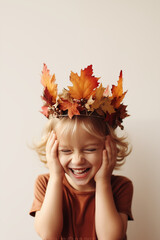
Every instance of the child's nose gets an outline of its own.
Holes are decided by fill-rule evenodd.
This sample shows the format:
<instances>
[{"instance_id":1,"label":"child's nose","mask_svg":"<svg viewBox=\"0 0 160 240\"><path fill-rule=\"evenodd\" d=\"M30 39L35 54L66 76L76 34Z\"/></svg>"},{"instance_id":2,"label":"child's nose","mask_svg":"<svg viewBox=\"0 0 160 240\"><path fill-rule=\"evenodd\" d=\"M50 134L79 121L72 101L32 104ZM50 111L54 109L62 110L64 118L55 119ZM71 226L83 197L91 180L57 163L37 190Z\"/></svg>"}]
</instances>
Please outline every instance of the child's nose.
<instances>
[{"instance_id":1,"label":"child's nose","mask_svg":"<svg viewBox=\"0 0 160 240\"><path fill-rule=\"evenodd\" d=\"M85 163L85 159L82 153L74 153L72 159L72 163L76 164L77 165L83 165L81 164Z\"/></svg>"}]
</instances>

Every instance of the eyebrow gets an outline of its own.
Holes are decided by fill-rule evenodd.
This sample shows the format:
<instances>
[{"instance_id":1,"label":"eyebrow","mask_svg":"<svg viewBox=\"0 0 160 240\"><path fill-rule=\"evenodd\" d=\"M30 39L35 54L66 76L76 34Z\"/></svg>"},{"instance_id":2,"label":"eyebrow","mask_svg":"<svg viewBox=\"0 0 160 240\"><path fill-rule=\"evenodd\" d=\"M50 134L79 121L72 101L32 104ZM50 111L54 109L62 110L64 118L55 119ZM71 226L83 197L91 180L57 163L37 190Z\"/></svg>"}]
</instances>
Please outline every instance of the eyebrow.
<instances>
[{"instance_id":1,"label":"eyebrow","mask_svg":"<svg viewBox=\"0 0 160 240\"><path fill-rule=\"evenodd\" d=\"M97 142L98 143L91 143L84 145L84 147L91 146L96 146L101 144Z\"/></svg>"},{"instance_id":2,"label":"eyebrow","mask_svg":"<svg viewBox=\"0 0 160 240\"><path fill-rule=\"evenodd\" d=\"M89 143L83 146L84 148L90 146L97 146L101 145L101 144L97 142L98 143ZM59 147L64 148L68 148L72 146L67 145L59 145Z\"/></svg>"}]
</instances>

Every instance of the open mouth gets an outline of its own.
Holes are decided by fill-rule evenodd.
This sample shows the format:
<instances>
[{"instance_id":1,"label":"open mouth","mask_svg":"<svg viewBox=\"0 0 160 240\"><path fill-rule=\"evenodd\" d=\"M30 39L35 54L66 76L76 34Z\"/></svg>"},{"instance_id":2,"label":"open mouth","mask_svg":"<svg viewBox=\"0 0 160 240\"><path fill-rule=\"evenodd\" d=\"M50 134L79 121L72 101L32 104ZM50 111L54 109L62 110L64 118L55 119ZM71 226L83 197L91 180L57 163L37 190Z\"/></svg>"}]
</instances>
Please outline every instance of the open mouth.
<instances>
[{"instance_id":1,"label":"open mouth","mask_svg":"<svg viewBox=\"0 0 160 240\"><path fill-rule=\"evenodd\" d=\"M86 176L86 175L90 169L90 168L76 169L70 168L71 171L74 175L83 177Z\"/></svg>"}]
</instances>

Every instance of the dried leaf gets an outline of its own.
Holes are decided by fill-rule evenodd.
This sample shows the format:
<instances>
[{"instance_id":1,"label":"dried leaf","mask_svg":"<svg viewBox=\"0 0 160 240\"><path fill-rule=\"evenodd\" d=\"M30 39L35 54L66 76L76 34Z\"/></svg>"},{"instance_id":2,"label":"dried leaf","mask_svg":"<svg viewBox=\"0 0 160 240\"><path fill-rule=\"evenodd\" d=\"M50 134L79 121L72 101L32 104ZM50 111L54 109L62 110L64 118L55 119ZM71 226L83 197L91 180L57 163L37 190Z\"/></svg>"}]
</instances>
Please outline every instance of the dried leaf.
<instances>
[{"instance_id":1,"label":"dried leaf","mask_svg":"<svg viewBox=\"0 0 160 240\"><path fill-rule=\"evenodd\" d=\"M88 111L92 111L92 107L91 107L93 104L95 100L92 99L92 94L85 105L85 107L86 107Z\"/></svg>"},{"instance_id":2,"label":"dried leaf","mask_svg":"<svg viewBox=\"0 0 160 240\"><path fill-rule=\"evenodd\" d=\"M42 109L41 113L48 118L49 116L48 110L48 106L43 106Z\"/></svg>"},{"instance_id":3,"label":"dried leaf","mask_svg":"<svg viewBox=\"0 0 160 240\"><path fill-rule=\"evenodd\" d=\"M123 119L129 116L126 109L127 107L127 105L125 105L121 104L121 105L118 110L119 110L119 114L121 119Z\"/></svg>"},{"instance_id":4,"label":"dried leaf","mask_svg":"<svg viewBox=\"0 0 160 240\"><path fill-rule=\"evenodd\" d=\"M105 90L104 89L103 95L104 97L108 97L110 95L109 86L109 84Z\"/></svg>"},{"instance_id":5,"label":"dried leaf","mask_svg":"<svg viewBox=\"0 0 160 240\"><path fill-rule=\"evenodd\" d=\"M99 88L96 89L95 96L95 100L93 104L92 105L92 109L95 110L93 109L98 109L102 103L103 104L105 101L105 97L104 99L103 95L105 88L102 87L102 84L100 84Z\"/></svg>"},{"instance_id":6,"label":"dried leaf","mask_svg":"<svg viewBox=\"0 0 160 240\"><path fill-rule=\"evenodd\" d=\"M42 99L47 103L47 104L52 105L52 96L51 96L49 91L48 91L47 87L45 87Z\"/></svg>"},{"instance_id":7,"label":"dried leaf","mask_svg":"<svg viewBox=\"0 0 160 240\"><path fill-rule=\"evenodd\" d=\"M112 115L108 114L107 113L106 117L105 121L114 128L116 128L118 126L122 129L124 128L122 124L124 118L128 117L129 115L127 113L127 109L126 111L127 106L122 104L121 104L119 108L115 111L117 112L110 114Z\"/></svg>"},{"instance_id":8,"label":"dried leaf","mask_svg":"<svg viewBox=\"0 0 160 240\"><path fill-rule=\"evenodd\" d=\"M70 101L68 102L73 102L73 100L70 95L68 91L69 90L64 89L63 88L62 93L59 94L59 98L66 100Z\"/></svg>"},{"instance_id":9,"label":"dried leaf","mask_svg":"<svg viewBox=\"0 0 160 240\"><path fill-rule=\"evenodd\" d=\"M115 110L112 104L111 105L111 101L108 97L106 100L105 98L105 102L99 107L106 113L107 111L110 115L111 114L115 112Z\"/></svg>"},{"instance_id":10,"label":"dried leaf","mask_svg":"<svg viewBox=\"0 0 160 240\"><path fill-rule=\"evenodd\" d=\"M68 110L68 115L71 120L73 116L76 115L80 115L80 113L77 108L78 106L78 104L76 103L72 103L68 101L64 101L62 102L64 103L60 104L60 109L64 111L67 110Z\"/></svg>"},{"instance_id":11,"label":"dried leaf","mask_svg":"<svg viewBox=\"0 0 160 240\"><path fill-rule=\"evenodd\" d=\"M70 95L71 93L72 98L80 100L81 99L89 99L90 96L93 95L94 91L95 88L99 85L98 80L99 78L94 77L92 74L93 74L92 65L89 66L83 70L81 70L81 74L79 77L77 73L75 73L71 72L70 79L70 80L73 84L73 86L68 86Z\"/></svg>"},{"instance_id":12,"label":"dried leaf","mask_svg":"<svg viewBox=\"0 0 160 240\"><path fill-rule=\"evenodd\" d=\"M113 100L112 103L116 109L117 108L118 108L123 100L124 97L127 92L127 91L123 93L122 81L123 81L122 75L122 71L121 70L118 82L118 85L117 86L113 85L111 90L112 94L112 95L111 99Z\"/></svg>"},{"instance_id":13,"label":"dried leaf","mask_svg":"<svg viewBox=\"0 0 160 240\"><path fill-rule=\"evenodd\" d=\"M46 64L44 64L42 72L41 81L42 85L46 88L47 88L49 92L52 97L52 101L54 102L56 101L57 93L57 84L55 84L55 73L52 77L50 74L48 69L47 68Z\"/></svg>"}]
</instances>

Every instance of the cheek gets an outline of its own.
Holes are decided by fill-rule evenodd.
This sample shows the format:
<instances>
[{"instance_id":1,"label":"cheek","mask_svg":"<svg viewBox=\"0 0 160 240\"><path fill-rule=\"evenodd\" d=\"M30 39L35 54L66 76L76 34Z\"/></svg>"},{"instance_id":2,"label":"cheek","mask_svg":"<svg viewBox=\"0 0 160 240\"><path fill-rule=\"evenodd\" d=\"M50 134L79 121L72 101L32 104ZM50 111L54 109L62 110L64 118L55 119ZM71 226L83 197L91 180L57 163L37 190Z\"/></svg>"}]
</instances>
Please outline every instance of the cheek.
<instances>
[{"instance_id":1,"label":"cheek","mask_svg":"<svg viewBox=\"0 0 160 240\"><path fill-rule=\"evenodd\" d=\"M98 168L101 166L102 162L102 151L104 150L101 150L95 154L93 158L93 156L91 157L91 161L94 166Z\"/></svg>"},{"instance_id":2,"label":"cheek","mask_svg":"<svg viewBox=\"0 0 160 240\"><path fill-rule=\"evenodd\" d=\"M60 163L64 169L67 164L67 158L68 160L67 156L66 156L59 154L59 159Z\"/></svg>"}]
</instances>

